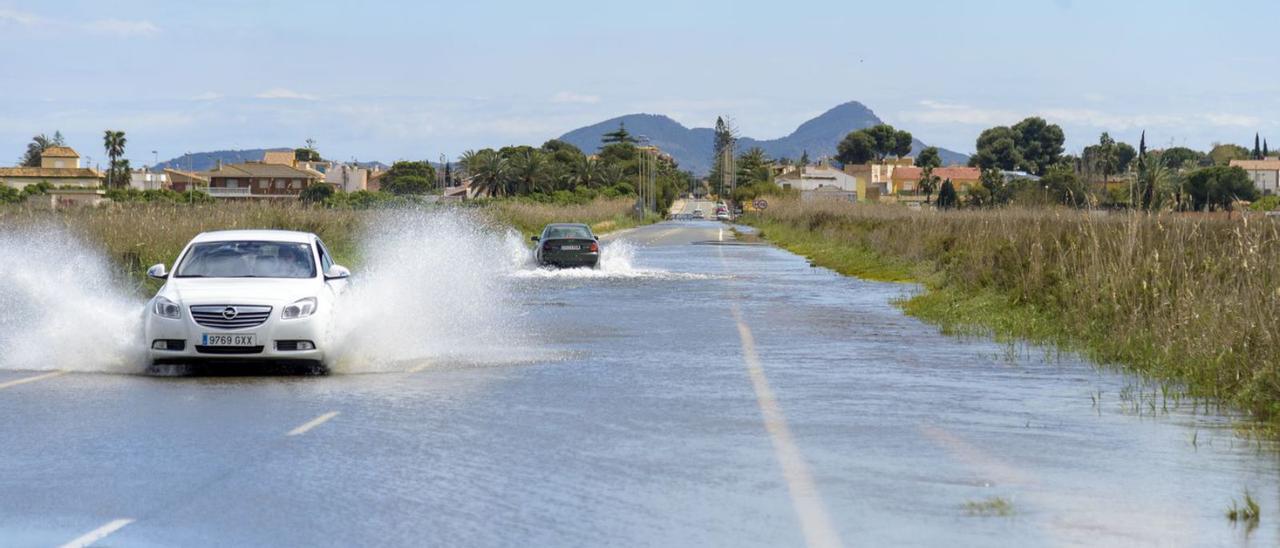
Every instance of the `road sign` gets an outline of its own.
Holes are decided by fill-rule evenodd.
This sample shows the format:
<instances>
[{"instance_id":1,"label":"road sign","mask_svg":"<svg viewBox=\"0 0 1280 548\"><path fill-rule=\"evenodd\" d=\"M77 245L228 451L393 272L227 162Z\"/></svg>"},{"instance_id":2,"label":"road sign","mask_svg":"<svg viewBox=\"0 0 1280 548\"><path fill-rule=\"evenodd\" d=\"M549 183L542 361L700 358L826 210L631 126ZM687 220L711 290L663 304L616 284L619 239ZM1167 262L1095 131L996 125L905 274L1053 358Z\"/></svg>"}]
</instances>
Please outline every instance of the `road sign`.
<instances>
[{"instance_id":1,"label":"road sign","mask_svg":"<svg viewBox=\"0 0 1280 548\"><path fill-rule=\"evenodd\" d=\"M754 208L758 210L766 210L768 206L767 200L762 199L758 199L753 202Z\"/></svg>"}]
</instances>

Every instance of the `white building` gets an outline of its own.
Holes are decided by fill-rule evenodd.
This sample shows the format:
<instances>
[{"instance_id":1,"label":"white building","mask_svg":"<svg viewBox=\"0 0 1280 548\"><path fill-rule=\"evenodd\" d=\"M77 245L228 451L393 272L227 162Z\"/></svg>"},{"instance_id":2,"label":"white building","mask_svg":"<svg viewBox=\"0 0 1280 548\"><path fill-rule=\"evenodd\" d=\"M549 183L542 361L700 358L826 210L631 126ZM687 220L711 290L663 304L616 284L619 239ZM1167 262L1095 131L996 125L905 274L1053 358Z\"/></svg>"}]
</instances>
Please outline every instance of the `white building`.
<instances>
[{"instance_id":1,"label":"white building","mask_svg":"<svg viewBox=\"0 0 1280 548\"><path fill-rule=\"evenodd\" d=\"M167 173L155 173L145 170L132 170L129 184L130 188L143 191L148 190L158 190L170 187Z\"/></svg>"},{"instance_id":2,"label":"white building","mask_svg":"<svg viewBox=\"0 0 1280 548\"><path fill-rule=\"evenodd\" d=\"M784 189L792 189L800 191L802 199L827 198L835 198L856 201L858 187L857 178L853 175L826 165L806 166L801 170L786 173L775 178L775 182Z\"/></svg>"},{"instance_id":3,"label":"white building","mask_svg":"<svg viewBox=\"0 0 1280 548\"><path fill-rule=\"evenodd\" d=\"M1229 164L1233 167L1241 167L1248 173L1256 188L1264 195L1280 194L1280 159L1267 159L1263 160L1232 160Z\"/></svg>"}]
</instances>

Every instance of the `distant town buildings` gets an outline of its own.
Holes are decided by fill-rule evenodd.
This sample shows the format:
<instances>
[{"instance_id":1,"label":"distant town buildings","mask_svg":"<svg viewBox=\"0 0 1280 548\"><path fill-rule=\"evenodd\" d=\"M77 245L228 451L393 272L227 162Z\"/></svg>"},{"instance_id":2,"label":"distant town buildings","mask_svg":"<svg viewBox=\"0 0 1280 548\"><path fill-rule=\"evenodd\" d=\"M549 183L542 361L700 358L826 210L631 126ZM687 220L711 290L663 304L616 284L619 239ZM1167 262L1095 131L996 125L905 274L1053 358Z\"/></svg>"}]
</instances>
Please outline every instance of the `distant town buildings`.
<instances>
[{"instance_id":1,"label":"distant town buildings","mask_svg":"<svg viewBox=\"0 0 1280 548\"><path fill-rule=\"evenodd\" d=\"M1231 160L1230 165L1234 167L1241 167L1248 173L1255 186L1262 194L1267 195L1280 193L1280 159L1270 158L1262 160Z\"/></svg>"},{"instance_id":2,"label":"distant town buildings","mask_svg":"<svg viewBox=\"0 0 1280 548\"><path fill-rule=\"evenodd\" d=\"M0 183L19 190L27 186L44 182L58 188L75 187L87 189L95 189L102 185L104 174L92 168L81 167L79 153L67 146L54 146L46 149L41 155L41 165L37 167L14 167L0 168Z\"/></svg>"},{"instance_id":3,"label":"distant town buildings","mask_svg":"<svg viewBox=\"0 0 1280 548\"><path fill-rule=\"evenodd\" d=\"M198 175L208 180L207 192L212 198L297 198L304 189L320 181L323 176L315 171L296 168L291 165L259 161L220 166L213 170Z\"/></svg>"}]
</instances>

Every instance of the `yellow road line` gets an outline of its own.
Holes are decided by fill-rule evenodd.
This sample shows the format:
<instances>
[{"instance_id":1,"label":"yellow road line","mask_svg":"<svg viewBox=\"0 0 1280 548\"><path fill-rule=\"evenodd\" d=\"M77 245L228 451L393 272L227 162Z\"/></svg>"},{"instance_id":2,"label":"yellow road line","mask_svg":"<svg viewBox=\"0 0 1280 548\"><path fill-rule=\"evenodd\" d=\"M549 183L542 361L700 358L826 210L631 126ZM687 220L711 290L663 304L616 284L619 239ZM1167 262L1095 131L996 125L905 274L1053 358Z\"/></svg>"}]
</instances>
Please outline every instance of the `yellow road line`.
<instances>
[{"instance_id":1,"label":"yellow road line","mask_svg":"<svg viewBox=\"0 0 1280 548\"><path fill-rule=\"evenodd\" d=\"M771 438L776 458L782 468L794 508L798 515L807 546L812 547L837 547L842 545L841 539L833 526L820 494L817 489L807 463L794 441L785 417L772 390L755 348L754 338L738 307L735 303L731 309L739 331L743 356L762 415L765 428Z\"/></svg>"},{"instance_id":2,"label":"yellow road line","mask_svg":"<svg viewBox=\"0 0 1280 548\"><path fill-rule=\"evenodd\" d=\"M82 548L91 546L106 537L133 522L133 519L118 519L110 522L71 541L61 546L61 548Z\"/></svg>"},{"instance_id":3,"label":"yellow road line","mask_svg":"<svg viewBox=\"0 0 1280 548\"><path fill-rule=\"evenodd\" d=\"M338 411L332 411L321 415L299 426L288 433L287 436L297 436L301 435L339 415Z\"/></svg>"},{"instance_id":4,"label":"yellow road line","mask_svg":"<svg viewBox=\"0 0 1280 548\"><path fill-rule=\"evenodd\" d=\"M63 375L67 372L63 371L56 371L29 377L23 378L11 381L0 383L0 389L4 389L19 385L38 381Z\"/></svg>"},{"instance_id":5,"label":"yellow road line","mask_svg":"<svg viewBox=\"0 0 1280 548\"><path fill-rule=\"evenodd\" d=\"M430 364L428 363L424 363L407 370L408 373L417 373L422 371L426 369Z\"/></svg>"}]
</instances>

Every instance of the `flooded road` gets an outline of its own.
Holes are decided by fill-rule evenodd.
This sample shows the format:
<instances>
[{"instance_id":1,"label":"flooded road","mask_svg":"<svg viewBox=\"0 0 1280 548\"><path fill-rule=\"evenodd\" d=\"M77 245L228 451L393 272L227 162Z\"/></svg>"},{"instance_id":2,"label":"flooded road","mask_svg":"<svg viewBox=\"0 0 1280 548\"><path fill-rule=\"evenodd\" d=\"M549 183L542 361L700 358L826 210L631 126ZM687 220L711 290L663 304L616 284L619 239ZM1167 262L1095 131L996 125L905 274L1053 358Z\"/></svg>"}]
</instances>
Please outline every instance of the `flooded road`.
<instances>
[{"instance_id":1,"label":"flooded road","mask_svg":"<svg viewBox=\"0 0 1280 548\"><path fill-rule=\"evenodd\" d=\"M1274 446L1238 437L1229 418L1162 398L1159 389L1069 356L943 335L892 306L914 288L841 277L773 247L738 245L723 223L681 221L633 230L607 242L633 249L628 268L574 273L531 271L511 278L514 311L524 332L510 336L538 347L523 360L440 359L394 373L296 377L168 378L0 370L0 544L7 546L89 545L138 546L172 545L811 546L1276 545L1280 540L1280 475ZM1254 529L1227 521L1225 511L1248 490L1261 503L1262 519Z\"/></svg>"}]
</instances>

